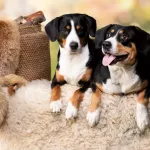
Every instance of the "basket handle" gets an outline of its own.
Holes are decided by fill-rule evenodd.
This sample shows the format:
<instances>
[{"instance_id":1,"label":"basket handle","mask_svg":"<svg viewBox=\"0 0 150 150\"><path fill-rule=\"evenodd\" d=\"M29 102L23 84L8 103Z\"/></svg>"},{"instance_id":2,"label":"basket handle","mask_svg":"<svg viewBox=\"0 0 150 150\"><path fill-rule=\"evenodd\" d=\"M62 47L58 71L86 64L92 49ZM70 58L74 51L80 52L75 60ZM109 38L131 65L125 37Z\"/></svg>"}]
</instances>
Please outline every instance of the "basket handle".
<instances>
[{"instance_id":1,"label":"basket handle","mask_svg":"<svg viewBox=\"0 0 150 150\"><path fill-rule=\"evenodd\" d=\"M27 16L21 16L14 20L16 22L18 23L16 24L21 24L32 25L36 25L41 23L45 21L46 19L42 11L37 11L39 12L36 12Z\"/></svg>"}]
</instances>

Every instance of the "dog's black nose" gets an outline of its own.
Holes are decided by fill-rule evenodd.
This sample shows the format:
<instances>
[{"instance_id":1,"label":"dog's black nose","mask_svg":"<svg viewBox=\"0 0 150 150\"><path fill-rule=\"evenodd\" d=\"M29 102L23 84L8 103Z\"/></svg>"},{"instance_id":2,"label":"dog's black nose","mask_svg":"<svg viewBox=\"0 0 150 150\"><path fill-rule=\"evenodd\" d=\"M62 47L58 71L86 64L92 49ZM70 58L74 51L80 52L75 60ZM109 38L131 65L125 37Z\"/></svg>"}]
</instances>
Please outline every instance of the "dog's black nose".
<instances>
[{"instance_id":1,"label":"dog's black nose","mask_svg":"<svg viewBox=\"0 0 150 150\"><path fill-rule=\"evenodd\" d=\"M70 45L71 50L77 50L78 46L78 43L76 42L71 42Z\"/></svg>"},{"instance_id":2,"label":"dog's black nose","mask_svg":"<svg viewBox=\"0 0 150 150\"><path fill-rule=\"evenodd\" d=\"M102 44L103 48L107 50L109 50L110 49L112 45L110 41L104 41Z\"/></svg>"}]
</instances>

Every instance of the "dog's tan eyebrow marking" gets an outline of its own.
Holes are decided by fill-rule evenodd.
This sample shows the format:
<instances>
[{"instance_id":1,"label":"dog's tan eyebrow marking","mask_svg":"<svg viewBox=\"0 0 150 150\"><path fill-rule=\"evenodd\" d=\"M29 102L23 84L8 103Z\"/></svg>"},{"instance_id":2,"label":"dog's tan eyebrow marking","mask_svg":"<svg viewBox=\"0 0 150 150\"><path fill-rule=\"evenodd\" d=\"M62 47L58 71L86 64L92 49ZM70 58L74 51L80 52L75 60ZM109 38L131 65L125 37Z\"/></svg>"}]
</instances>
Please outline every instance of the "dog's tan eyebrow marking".
<instances>
[{"instance_id":1,"label":"dog's tan eyebrow marking","mask_svg":"<svg viewBox=\"0 0 150 150\"><path fill-rule=\"evenodd\" d=\"M111 32L112 33L116 30L112 29Z\"/></svg>"},{"instance_id":2,"label":"dog's tan eyebrow marking","mask_svg":"<svg viewBox=\"0 0 150 150\"><path fill-rule=\"evenodd\" d=\"M78 24L76 27L77 30L81 28Z\"/></svg>"},{"instance_id":3,"label":"dog's tan eyebrow marking","mask_svg":"<svg viewBox=\"0 0 150 150\"><path fill-rule=\"evenodd\" d=\"M70 29L70 26L68 25L67 24L66 29Z\"/></svg>"},{"instance_id":4,"label":"dog's tan eyebrow marking","mask_svg":"<svg viewBox=\"0 0 150 150\"><path fill-rule=\"evenodd\" d=\"M123 33L123 30L120 30L119 32L120 34Z\"/></svg>"}]
</instances>

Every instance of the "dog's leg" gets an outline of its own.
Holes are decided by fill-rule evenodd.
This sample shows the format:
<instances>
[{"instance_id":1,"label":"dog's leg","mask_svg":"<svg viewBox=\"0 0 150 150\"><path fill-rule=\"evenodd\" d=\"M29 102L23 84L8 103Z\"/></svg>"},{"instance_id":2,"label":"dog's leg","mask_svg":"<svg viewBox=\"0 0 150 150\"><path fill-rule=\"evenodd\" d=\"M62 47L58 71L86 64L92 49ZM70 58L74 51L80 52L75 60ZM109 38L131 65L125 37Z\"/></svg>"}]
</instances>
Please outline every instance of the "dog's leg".
<instances>
[{"instance_id":1,"label":"dog's leg","mask_svg":"<svg viewBox=\"0 0 150 150\"><path fill-rule=\"evenodd\" d=\"M50 109L51 111L56 113L61 111L62 107L62 103L60 99L61 97L61 86L65 84L66 82L63 77L63 76L60 75L58 71L56 71L56 73L52 81L51 88L51 92L50 105Z\"/></svg>"},{"instance_id":2,"label":"dog's leg","mask_svg":"<svg viewBox=\"0 0 150 150\"><path fill-rule=\"evenodd\" d=\"M150 121L149 119L147 107L148 103L148 97L146 95L147 91L145 90L141 92L140 92L137 99L136 115L136 119L137 123L138 126L141 131L144 131L147 126L149 126Z\"/></svg>"},{"instance_id":3,"label":"dog's leg","mask_svg":"<svg viewBox=\"0 0 150 150\"><path fill-rule=\"evenodd\" d=\"M79 86L80 84L81 88L75 91L68 104L66 111L66 119L69 119L77 117L78 110L81 102L82 102L84 95L84 94L86 91L90 86L91 81L92 69L90 68L88 68L85 73L82 77L80 81L79 82Z\"/></svg>"},{"instance_id":4,"label":"dog's leg","mask_svg":"<svg viewBox=\"0 0 150 150\"><path fill-rule=\"evenodd\" d=\"M83 89L85 88L81 88L77 90L76 90L71 98L69 102L65 113L66 117L67 120L72 118L76 118L77 116L78 110L81 102L82 102L84 95L84 90Z\"/></svg>"},{"instance_id":5,"label":"dog's leg","mask_svg":"<svg viewBox=\"0 0 150 150\"><path fill-rule=\"evenodd\" d=\"M68 120L72 118L76 118L77 116L79 107L81 102L82 102L84 95L84 94L89 87L90 86L90 82L88 81L84 81L82 80L78 83L81 83L79 84L83 86L82 87L75 91L69 102L65 113L67 121Z\"/></svg>"},{"instance_id":6,"label":"dog's leg","mask_svg":"<svg viewBox=\"0 0 150 150\"><path fill-rule=\"evenodd\" d=\"M52 88L51 93L50 106L50 110L53 112L60 112L61 108L62 108L62 104L60 99L61 95L61 89L59 84L57 84L53 87ZM53 86L53 83L52 84Z\"/></svg>"},{"instance_id":7,"label":"dog's leg","mask_svg":"<svg viewBox=\"0 0 150 150\"><path fill-rule=\"evenodd\" d=\"M87 114L87 118L86 118L90 127L92 127L96 125L99 121L100 110L99 105L100 105L102 92L97 86L93 85L92 88L93 93L92 94L92 98L88 113Z\"/></svg>"}]
</instances>

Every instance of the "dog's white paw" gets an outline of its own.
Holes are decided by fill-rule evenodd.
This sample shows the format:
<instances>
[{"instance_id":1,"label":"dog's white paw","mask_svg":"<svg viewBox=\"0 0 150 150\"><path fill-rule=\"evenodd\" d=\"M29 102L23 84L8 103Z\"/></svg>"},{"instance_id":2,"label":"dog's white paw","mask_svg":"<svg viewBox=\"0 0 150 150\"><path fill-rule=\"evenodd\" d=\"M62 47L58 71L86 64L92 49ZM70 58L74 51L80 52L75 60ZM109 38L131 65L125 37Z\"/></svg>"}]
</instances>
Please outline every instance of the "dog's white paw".
<instances>
[{"instance_id":1,"label":"dog's white paw","mask_svg":"<svg viewBox=\"0 0 150 150\"><path fill-rule=\"evenodd\" d=\"M142 131L146 130L144 129L149 126L150 122L147 109L146 106L142 105L144 104L137 103L136 114L136 118L137 124L140 130Z\"/></svg>"},{"instance_id":2,"label":"dog's white paw","mask_svg":"<svg viewBox=\"0 0 150 150\"><path fill-rule=\"evenodd\" d=\"M69 102L66 110L65 115L67 120L73 118L77 117L78 109L77 108L73 106L71 102Z\"/></svg>"},{"instance_id":3,"label":"dog's white paw","mask_svg":"<svg viewBox=\"0 0 150 150\"><path fill-rule=\"evenodd\" d=\"M55 112L56 113L61 111L62 107L62 105L61 100L56 100L58 101L54 101L50 102L50 108L51 112Z\"/></svg>"},{"instance_id":4,"label":"dog's white paw","mask_svg":"<svg viewBox=\"0 0 150 150\"><path fill-rule=\"evenodd\" d=\"M94 125L98 124L100 116L99 117L100 113L100 109L99 108L97 109L93 112L90 112L90 110L87 114L87 117L86 118L88 122L88 125L91 127L96 126Z\"/></svg>"}]
</instances>

